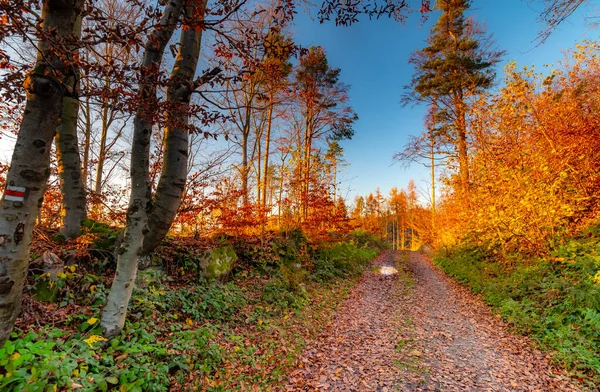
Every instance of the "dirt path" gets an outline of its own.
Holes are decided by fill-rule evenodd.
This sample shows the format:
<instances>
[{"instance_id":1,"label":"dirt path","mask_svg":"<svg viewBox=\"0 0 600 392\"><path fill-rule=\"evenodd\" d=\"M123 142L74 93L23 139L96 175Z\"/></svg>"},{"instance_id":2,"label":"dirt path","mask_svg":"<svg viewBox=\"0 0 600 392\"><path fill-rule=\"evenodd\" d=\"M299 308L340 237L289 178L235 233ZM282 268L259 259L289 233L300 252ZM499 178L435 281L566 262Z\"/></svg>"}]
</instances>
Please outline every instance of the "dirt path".
<instances>
[{"instance_id":1,"label":"dirt path","mask_svg":"<svg viewBox=\"0 0 600 392\"><path fill-rule=\"evenodd\" d=\"M311 343L300 359L298 369L292 373L284 390L291 391L575 391L580 390L548 365L546 356L530 348L528 339L510 334L500 320L492 315L487 306L465 289L448 279L423 256L414 252L399 253L387 252L374 261L377 266L394 266L394 255L401 273L390 278L380 275L372 270L366 271L348 299L342 304L336 316L320 337Z\"/></svg>"}]
</instances>

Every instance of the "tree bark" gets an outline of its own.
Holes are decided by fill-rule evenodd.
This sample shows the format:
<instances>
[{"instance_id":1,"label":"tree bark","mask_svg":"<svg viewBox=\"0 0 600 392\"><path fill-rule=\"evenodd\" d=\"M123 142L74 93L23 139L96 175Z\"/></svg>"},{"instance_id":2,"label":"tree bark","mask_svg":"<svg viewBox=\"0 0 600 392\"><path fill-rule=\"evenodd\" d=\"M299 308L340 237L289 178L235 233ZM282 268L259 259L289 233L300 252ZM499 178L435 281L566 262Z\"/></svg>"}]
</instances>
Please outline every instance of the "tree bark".
<instances>
[{"instance_id":1,"label":"tree bark","mask_svg":"<svg viewBox=\"0 0 600 392\"><path fill-rule=\"evenodd\" d=\"M431 171L431 184L432 182L431 189L431 214L432 236L432 242L435 237L435 226L436 206L435 183L435 138L432 130L430 130L430 149Z\"/></svg>"},{"instance_id":2,"label":"tree bark","mask_svg":"<svg viewBox=\"0 0 600 392\"><path fill-rule=\"evenodd\" d=\"M309 204L310 180L310 163L312 144L312 139L313 129L312 125L311 108L307 109L304 140L304 177L302 193L302 219L305 220L308 218Z\"/></svg>"},{"instance_id":3,"label":"tree bark","mask_svg":"<svg viewBox=\"0 0 600 392\"><path fill-rule=\"evenodd\" d=\"M86 193L83 181L81 161L79 150L77 127L79 111L79 101L74 97L64 97L56 139L58 170L61 186L62 201L60 233L69 238L79 237L81 224L87 217L86 210ZM73 35L78 37L81 35L82 17L80 16L74 26ZM79 82L75 76L71 76L67 81L67 86L76 86L76 90L79 90ZM78 76L79 70L74 66L73 73Z\"/></svg>"},{"instance_id":4,"label":"tree bark","mask_svg":"<svg viewBox=\"0 0 600 392\"><path fill-rule=\"evenodd\" d=\"M58 167L58 171L61 184L62 202L63 204L61 212L62 221L60 231L65 237L74 238L79 236L81 223L87 218L86 209L86 193L83 181L77 134L77 123L79 108L79 104L78 100L70 97L64 97L60 122L56 138Z\"/></svg>"},{"instance_id":5,"label":"tree bark","mask_svg":"<svg viewBox=\"0 0 600 392\"><path fill-rule=\"evenodd\" d=\"M90 102L89 97L86 97L85 106L85 129L84 144L83 163L82 174L84 186L87 186L88 182L89 168L89 156L91 140L91 106Z\"/></svg>"},{"instance_id":6,"label":"tree bark","mask_svg":"<svg viewBox=\"0 0 600 392\"><path fill-rule=\"evenodd\" d=\"M148 39L145 47L138 91L139 104L134 121L130 174L131 180L131 192L124 239L118 253L116 274L105 306L103 310L101 324L104 336L110 338L119 334L124 326L128 305L134 285L144 237L148 229L148 215L151 209L151 191L149 175L149 155L153 113L155 109L157 89L154 79L155 74L159 70L166 46L172 36L182 12L184 0L171 0L166 6L159 25L153 30Z\"/></svg>"},{"instance_id":7,"label":"tree bark","mask_svg":"<svg viewBox=\"0 0 600 392\"><path fill-rule=\"evenodd\" d=\"M246 106L245 121L242 132L241 149L242 147L242 166L241 170L242 194L244 206L249 205L249 187L248 182L250 169L248 155L248 148L252 116L254 88L252 87L250 93L246 93L245 106Z\"/></svg>"},{"instance_id":8,"label":"tree bark","mask_svg":"<svg viewBox=\"0 0 600 392\"><path fill-rule=\"evenodd\" d=\"M186 183L188 165L189 135L188 125L189 119L188 112L193 81L196 70L200 52L203 29L192 26L181 32L179 51L170 76L169 86L167 90L167 125L164 130L164 160L162 170L154 200L154 207L148 219L148 231L145 236L143 246L143 254L149 254L158 246L168 232L180 206ZM206 6L206 0L200 0L187 7L188 18L198 15L203 14ZM202 12L195 12L194 8L201 8ZM194 23L202 24L202 20L195 20Z\"/></svg>"},{"instance_id":9,"label":"tree bark","mask_svg":"<svg viewBox=\"0 0 600 392\"><path fill-rule=\"evenodd\" d=\"M102 191L102 186L104 165L106 157L106 150L108 134L109 126L109 109L108 104L106 101L102 110L102 120L101 118L102 125L100 143L100 148L98 156L98 160L96 173L96 177L94 187L94 191L97 195L101 195ZM108 79L106 84L108 85Z\"/></svg>"},{"instance_id":10,"label":"tree bark","mask_svg":"<svg viewBox=\"0 0 600 392\"><path fill-rule=\"evenodd\" d=\"M273 93L271 92L269 96L269 108L267 122L267 126L265 139L264 166L263 173L262 196L262 207L264 211L266 209L267 201L268 172L268 167L270 151L270 146L272 125L273 109L274 105L273 100Z\"/></svg>"},{"instance_id":11,"label":"tree bark","mask_svg":"<svg viewBox=\"0 0 600 392\"><path fill-rule=\"evenodd\" d=\"M461 186L463 197L467 196L469 189L469 171L468 154L467 137L466 112L464 99L461 93L456 98L455 104L457 117L456 122L457 137L459 161L459 171Z\"/></svg>"},{"instance_id":12,"label":"tree bark","mask_svg":"<svg viewBox=\"0 0 600 392\"><path fill-rule=\"evenodd\" d=\"M65 80L74 75L71 62L61 57L62 49L57 41L72 36L75 24L82 14L83 0L46 0L43 6L44 32L40 35L38 57L34 68L27 76L24 85L27 96L27 102L8 173L0 211L0 347L8 339L20 310L21 297L29 260L29 252L35 221L42 203L48 177L51 145L56 131L64 97L67 92ZM56 41L47 40L50 33L57 37Z\"/></svg>"}]
</instances>

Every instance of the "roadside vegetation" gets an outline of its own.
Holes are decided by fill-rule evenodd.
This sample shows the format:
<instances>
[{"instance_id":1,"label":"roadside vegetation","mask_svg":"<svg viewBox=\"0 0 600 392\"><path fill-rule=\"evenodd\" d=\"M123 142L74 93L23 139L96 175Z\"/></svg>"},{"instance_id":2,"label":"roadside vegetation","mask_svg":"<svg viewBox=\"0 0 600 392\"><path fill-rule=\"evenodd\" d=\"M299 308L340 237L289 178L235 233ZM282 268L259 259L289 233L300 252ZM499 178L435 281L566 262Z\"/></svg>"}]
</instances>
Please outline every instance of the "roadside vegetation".
<instances>
[{"instance_id":1,"label":"roadside vegetation","mask_svg":"<svg viewBox=\"0 0 600 392\"><path fill-rule=\"evenodd\" d=\"M357 231L347 235L338 242L311 242L298 229L287 232L271 234L261 249L259 238L222 237L215 241L240 256L228 276L219 280L207 280L195 273L202 251L190 252L208 246L205 242L183 242L173 239L158 251L170 255L172 259L141 271L134 292L124 333L109 341L102 337L99 319L110 281L111 261L105 266L96 258L93 264L86 263L85 257L102 254L101 249L83 252L52 279L49 273L29 274L22 317L11 337L0 350L0 389L4 391L51 391L73 389L85 391L150 391L185 390L226 391L254 388L268 390L282 383L308 339L312 337L327 323L336 307L347 295L357 277L384 245L369 233ZM96 245L116 234L104 226ZM61 244L54 243L57 253L61 254Z\"/></svg>"},{"instance_id":2,"label":"roadside vegetation","mask_svg":"<svg viewBox=\"0 0 600 392\"><path fill-rule=\"evenodd\" d=\"M451 276L464 283L477 293L481 294L497 313L503 317L515 330L534 338L545 351L549 353L553 361L577 376L584 383L592 387L600 384L600 272L600 226L596 225L579 235L565 239L563 244L554 247L548 256L527 257L517 254L503 258L478 246L466 245L439 252L435 259L436 264Z\"/></svg>"}]
</instances>

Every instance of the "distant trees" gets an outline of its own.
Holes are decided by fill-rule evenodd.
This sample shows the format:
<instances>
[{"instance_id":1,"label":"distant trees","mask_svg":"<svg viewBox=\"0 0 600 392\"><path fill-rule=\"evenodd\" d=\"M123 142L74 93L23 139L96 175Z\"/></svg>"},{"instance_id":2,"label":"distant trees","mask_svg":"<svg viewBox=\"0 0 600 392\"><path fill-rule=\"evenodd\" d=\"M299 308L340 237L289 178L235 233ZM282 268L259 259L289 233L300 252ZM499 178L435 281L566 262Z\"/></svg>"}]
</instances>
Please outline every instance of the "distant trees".
<instances>
[{"instance_id":1,"label":"distant trees","mask_svg":"<svg viewBox=\"0 0 600 392\"><path fill-rule=\"evenodd\" d=\"M433 233L429 229L429 222L431 215L431 211L422 207L418 201L416 187L411 179L406 189L392 188L387 197L383 196L379 190L366 196L357 196L354 201L354 207L351 214L351 225L362 228L378 236L389 244L394 249L417 249L422 243L431 242Z\"/></svg>"}]
</instances>

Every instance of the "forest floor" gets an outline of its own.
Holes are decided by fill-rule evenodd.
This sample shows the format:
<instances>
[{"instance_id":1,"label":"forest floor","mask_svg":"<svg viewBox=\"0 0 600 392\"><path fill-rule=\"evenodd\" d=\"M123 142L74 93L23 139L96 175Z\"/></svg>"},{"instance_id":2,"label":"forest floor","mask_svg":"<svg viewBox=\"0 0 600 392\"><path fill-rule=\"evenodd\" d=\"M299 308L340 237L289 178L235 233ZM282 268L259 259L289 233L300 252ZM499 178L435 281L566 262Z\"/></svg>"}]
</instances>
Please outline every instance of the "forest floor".
<instances>
[{"instance_id":1,"label":"forest floor","mask_svg":"<svg viewBox=\"0 0 600 392\"><path fill-rule=\"evenodd\" d=\"M505 323L491 312L489 307L479 298L447 277L424 256L415 252L389 252L377 258L371 269L366 271L350 295L339 307L337 314L318 338L310 342L298 361L297 368L291 373L285 391L548 391L579 391L566 374L549 364L550 357L535 349L528 338L512 334ZM378 274L378 266L397 266L399 274L388 276Z\"/></svg>"}]
</instances>

